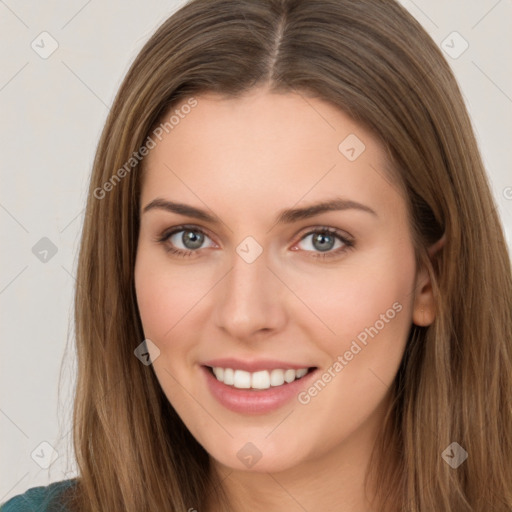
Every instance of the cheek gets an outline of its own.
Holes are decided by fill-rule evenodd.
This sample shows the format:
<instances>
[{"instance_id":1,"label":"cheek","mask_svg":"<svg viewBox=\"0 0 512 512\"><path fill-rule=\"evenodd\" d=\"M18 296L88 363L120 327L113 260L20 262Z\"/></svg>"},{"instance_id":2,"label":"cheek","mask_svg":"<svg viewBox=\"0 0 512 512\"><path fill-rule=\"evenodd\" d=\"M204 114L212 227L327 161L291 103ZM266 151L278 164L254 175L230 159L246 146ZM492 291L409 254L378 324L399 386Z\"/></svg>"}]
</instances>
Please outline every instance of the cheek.
<instances>
[{"instance_id":1,"label":"cheek","mask_svg":"<svg viewBox=\"0 0 512 512\"><path fill-rule=\"evenodd\" d=\"M140 315L146 337L152 339L164 349L166 342L173 338L172 334L186 319L187 314L206 292L204 276L186 271L178 265L170 265L164 252L146 250L142 247L137 256L134 275L137 300Z\"/></svg>"},{"instance_id":2,"label":"cheek","mask_svg":"<svg viewBox=\"0 0 512 512\"><path fill-rule=\"evenodd\" d=\"M163 390L169 401L175 405L186 403L187 397L183 395L177 382L184 381L183 376L188 368L184 363L188 355L189 338L183 335L183 329L187 330L188 313L200 297L201 291L187 273L178 267L173 268L168 263L165 256L142 248L137 255L134 273L135 286L137 301L145 338L150 340L158 347L160 354L153 362L153 368Z\"/></svg>"},{"instance_id":3,"label":"cheek","mask_svg":"<svg viewBox=\"0 0 512 512\"><path fill-rule=\"evenodd\" d=\"M315 288L311 288L312 282L303 282L302 291L310 300L309 304L335 334L321 335L304 322L301 328L308 329L309 337L327 356L318 380L298 397L309 415L318 418L318 435L322 437L326 451L331 442L356 430L374 413L385 398L394 380L402 358L411 324L415 266L413 248L404 247L392 251L378 251L339 271L334 272L320 283L317 278ZM323 293L311 292L321 289Z\"/></svg>"},{"instance_id":4,"label":"cheek","mask_svg":"<svg viewBox=\"0 0 512 512\"><path fill-rule=\"evenodd\" d=\"M146 337L160 344L161 340L163 340L167 331L172 328L176 310L179 305L176 295L168 293L167 288L166 281L155 268L144 264L144 258L140 258L137 263L135 273L135 284L138 307L144 331Z\"/></svg>"},{"instance_id":5,"label":"cheek","mask_svg":"<svg viewBox=\"0 0 512 512\"><path fill-rule=\"evenodd\" d=\"M409 246L397 245L395 249L386 248L367 253L364 258L348 260L346 265L322 275L302 277L297 295L303 297L309 308L321 322L316 320L307 326L304 322L304 328L310 330L310 334L334 360L347 351L359 354L352 359L381 359L384 352L389 354L384 360L397 362L401 356L411 324L415 273L415 262L413 249ZM319 330L328 336L318 336Z\"/></svg>"}]
</instances>

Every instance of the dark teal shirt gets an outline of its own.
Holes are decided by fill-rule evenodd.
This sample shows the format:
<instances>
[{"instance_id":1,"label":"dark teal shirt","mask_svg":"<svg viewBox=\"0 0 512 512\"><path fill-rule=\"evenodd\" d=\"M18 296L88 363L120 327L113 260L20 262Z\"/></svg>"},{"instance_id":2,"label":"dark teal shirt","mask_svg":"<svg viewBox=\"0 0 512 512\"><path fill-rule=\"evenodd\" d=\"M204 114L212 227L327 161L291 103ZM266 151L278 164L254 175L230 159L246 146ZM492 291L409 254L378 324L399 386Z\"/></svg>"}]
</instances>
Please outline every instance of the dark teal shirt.
<instances>
[{"instance_id":1,"label":"dark teal shirt","mask_svg":"<svg viewBox=\"0 0 512 512\"><path fill-rule=\"evenodd\" d=\"M6 502L0 505L0 512L69 512L59 501L60 493L77 482L77 478L52 483L47 486L41 486L28 489L25 493L14 496Z\"/></svg>"}]
</instances>

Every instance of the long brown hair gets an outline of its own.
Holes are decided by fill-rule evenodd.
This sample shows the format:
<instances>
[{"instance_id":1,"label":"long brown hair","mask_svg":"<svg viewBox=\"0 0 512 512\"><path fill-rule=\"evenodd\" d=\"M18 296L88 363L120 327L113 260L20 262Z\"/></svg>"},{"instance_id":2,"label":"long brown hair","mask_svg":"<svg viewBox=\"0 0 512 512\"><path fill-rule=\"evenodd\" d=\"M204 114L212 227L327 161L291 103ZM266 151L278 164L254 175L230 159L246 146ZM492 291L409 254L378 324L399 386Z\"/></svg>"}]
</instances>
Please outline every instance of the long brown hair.
<instances>
[{"instance_id":1,"label":"long brown hair","mask_svg":"<svg viewBox=\"0 0 512 512\"><path fill-rule=\"evenodd\" d=\"M133 354L144 337L137 306L133 277L139 225L139 197L143 160L137 157L154 129L175 106L210 91L232 98L262 84L276 92L294 92L328 101L371 130L388 150L390 167L406 193L418 262L428 266L437 303L437 318L429 328L413 327L394 385L394 398L374 452L371 470L378 482L378 510L485 512L512 509L512 282L509 255L472 128L455 78L435 43L406 10L393 0L191 0L163 23L137 56L119 90L99 141L91 178L79 257L75 305L78 370L73 419L73 440L80 476L70 508L77 511L172 511L203 510L207 494L216 484L210 477L209 456L187 430L162 391L151 366L144 366ZM446 463L441 453L455 441L467 451L468 457L456 470ZM444 234L445 244L434 260L428 257L427 248ZM387 451L391 445L398 447L392 458Z\"/></svg>"}]
</instances>

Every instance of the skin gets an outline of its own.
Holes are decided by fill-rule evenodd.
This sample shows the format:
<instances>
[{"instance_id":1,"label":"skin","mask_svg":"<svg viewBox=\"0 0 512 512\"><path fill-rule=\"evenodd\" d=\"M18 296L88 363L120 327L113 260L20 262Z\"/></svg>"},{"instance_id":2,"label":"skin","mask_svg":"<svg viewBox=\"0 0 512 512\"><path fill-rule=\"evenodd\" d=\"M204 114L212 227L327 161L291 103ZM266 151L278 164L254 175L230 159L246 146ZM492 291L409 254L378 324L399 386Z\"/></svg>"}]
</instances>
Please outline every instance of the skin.
<instances>
[{"instance_id":1,"label":"skin","mask_svg":"<svg viewBox=\"0 0 512 512\"><path fill-rule=\"evenodd\" d=\"M135 269L135 286L144 333L161 351L152 364L163 391L193 435L212 456L214 471L226 478L223 484L237 511L332 510L359 512L371 510L362 485L370 454L390 399L389 388L397 373L411 324L430 325L436 313L427 271L416 267L406 201L387 174L385 150L374 136L326 101L293 93L273 94L260 87L237 99L223 99L212 94L197 96L198 104L146 157L141 194L141 221ZM249 360L268 358L327 369L350 348L352 341L398 301L402 309L306 406L294 400L272 413L254 415L231 412L211 397L199 364L209 359L229 356ZM305 206L338 196L370 207L376 215L355 209L327 212L289 224L277 225L273 220L282 209ZM163 232L182 223L202 228L207 234L201 247L188 259L166 252L169 247L186 250L181 232L164 242L156 241ZM323 254L310 230L324 227L336 228L354 241L354 246L325 261L313 255ZM142 210L157 197L196 206L218 216L222 222L214 224L160 209ZM237 246L249 235L264 249L261 255L250 265L236 253ZM355 134L367 147L352 163L337 148L349 134ZM239 460L236 453L250 441L260 450L262 457L250 470ZM336 237L331 254L344 245ZM219 510L212 497L208 511Z\"/></svg>"}]
</instances>

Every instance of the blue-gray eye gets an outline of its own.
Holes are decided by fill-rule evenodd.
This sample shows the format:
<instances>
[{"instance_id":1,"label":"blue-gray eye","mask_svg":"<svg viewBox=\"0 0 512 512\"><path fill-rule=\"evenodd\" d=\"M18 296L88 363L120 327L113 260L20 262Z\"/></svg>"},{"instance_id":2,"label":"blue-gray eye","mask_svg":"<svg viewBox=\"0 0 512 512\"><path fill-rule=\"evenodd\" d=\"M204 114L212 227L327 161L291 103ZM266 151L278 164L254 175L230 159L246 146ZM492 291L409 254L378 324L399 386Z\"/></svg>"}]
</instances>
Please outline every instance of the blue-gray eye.
<instances>
[{"instance_id":1,"label":"blue-gray eye","mask_svg":"<svg viewBox=\"0 0 512 512\"><path fill-rule=\"evenodd\" d=\"M321 251L326 251L331 249L334 245L335 241L335 237L330 234L319 233L315 233L312 240L314 247Z\"/></svg>"},{"instance_id":2,"label":"blue-gray eye","mask_svg":"<svg viewBox=\"0 0 512 512\"><path fill-rule=\"evenodd\" d=\"M205 238L205 234L199 231L191 229L182 229L169 236L169 239L173 245L177 245L178 241L182 243L185 249L193 250L201 248L204 242Z\"/></svg>"},{"instance_id":3,"label":"blue-gray eye","mask_svg":"<svg viewBox=\"0 0 512 512\"><path fill-rule=\"evenodd\" d=\"M337 249L346 246L350 246L350 242L339 234L336 230L328 229L318 229L306 234L300 241L299 244L309 239L309 246L302 249L309 252L312 251L318 251L322 253L330 251L334 248ZM337 241L338 245L335 247Z\"/></svg>"}]
</instances>

